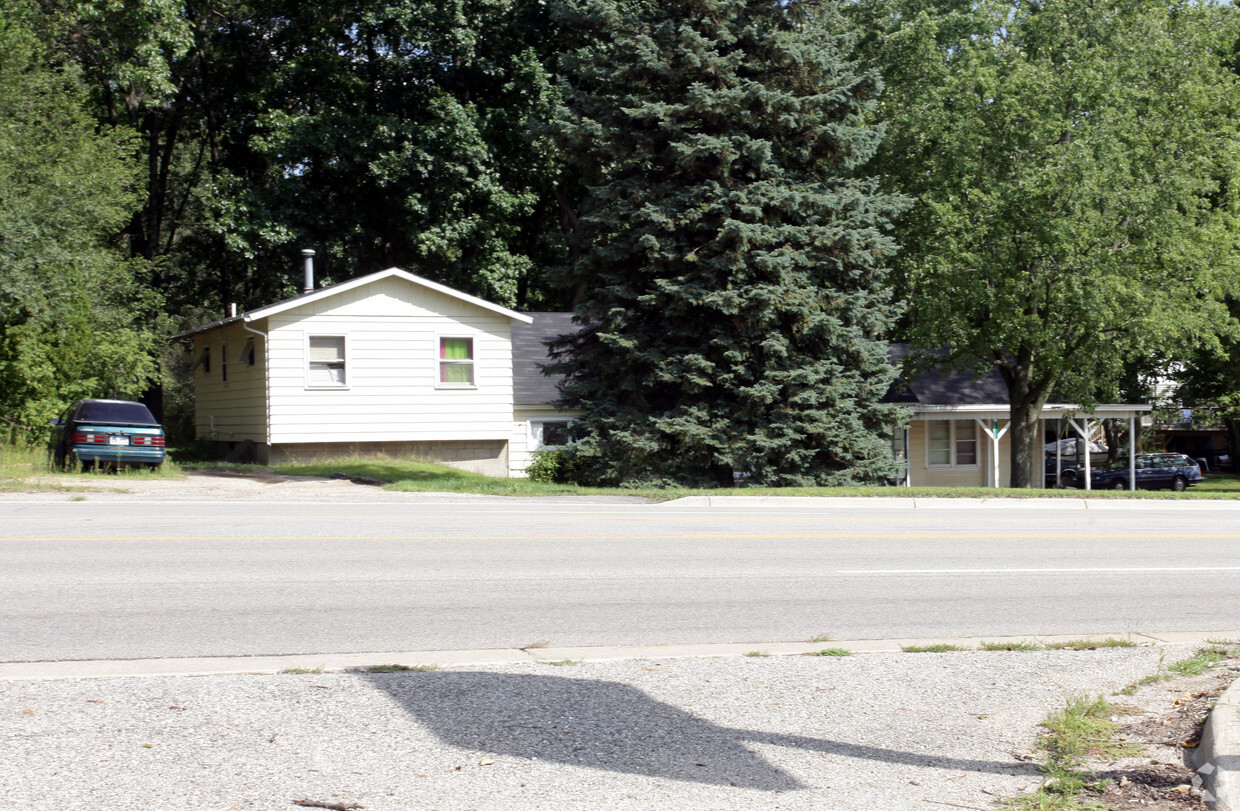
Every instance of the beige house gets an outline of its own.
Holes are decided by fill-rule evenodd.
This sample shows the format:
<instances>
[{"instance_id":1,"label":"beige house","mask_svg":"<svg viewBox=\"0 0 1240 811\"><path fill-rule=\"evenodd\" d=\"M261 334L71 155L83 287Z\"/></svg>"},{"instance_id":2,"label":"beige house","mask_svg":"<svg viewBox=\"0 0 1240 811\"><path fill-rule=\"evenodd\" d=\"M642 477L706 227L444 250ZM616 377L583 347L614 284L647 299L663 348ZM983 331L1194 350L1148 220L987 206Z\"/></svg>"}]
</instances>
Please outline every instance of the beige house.
<instances>
[{"instance_id":1,"label":"beige house","mask_svg":"<svg viewBox=\"0 0 1240 811\"><path fill-rule=\"evenodd\" d=\"M1010 421L1008 389L996 370L978 380L966 373L933 369L902 385L894 387L885 400L909 407L912 416L907 427L896 431L893 450L904 468L899 480L909 486L1007 487L1010 483ZM1048 443L1061 435L1090 436L1100 419L1126 419L1132 436L1138 424L1152 409L1148 404L1100 404L1087 411L1081 404L1047 403L1040 414L1041 435ZM1039 471L1043 481L1053 485L1064 461L1054 455L1040 454ZM898 362L910 352L908 346L892 345L893 360ZM1132 465L1135 451L1131 448L1128 457Z\"/></svg>"},{"instance_id":2,"label":"beige house","mask_svg":"<svg viewBox=\"0 0 1240 811\"><path fill-rule=\"evenodd\" d=\"M554 397L554 382L533 381L535 363L525 363L520 385L514 386L514 333L534 324L533 318L394 268L316 290L307 271L307 293L219 321L175 336L193 344L196 436L215 440L223 451L240 452L263 464L353 453L416 454L469 470L498 476L521 475L531 451L558 439L570 418L547 405ZM539 337L528 335L517 343L530 355Z\"/></svg>"}]
</instances>

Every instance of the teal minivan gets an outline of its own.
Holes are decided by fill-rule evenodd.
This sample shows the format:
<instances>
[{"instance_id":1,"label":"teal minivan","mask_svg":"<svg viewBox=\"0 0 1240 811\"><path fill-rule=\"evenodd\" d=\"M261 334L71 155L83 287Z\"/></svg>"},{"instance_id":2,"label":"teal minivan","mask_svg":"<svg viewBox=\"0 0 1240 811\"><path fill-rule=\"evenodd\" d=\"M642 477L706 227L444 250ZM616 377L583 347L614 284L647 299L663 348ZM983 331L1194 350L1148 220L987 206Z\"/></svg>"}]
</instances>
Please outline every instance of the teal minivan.
<instances>
[{"instance_id":1,"label":"teal minivan","mask_svg":"<svg viewBox=\"0 0 1240 811\"><path fill-rule=\"evenodd\" d=\"M58 418L51 421L54 428L49 447L52 463L62 468L71 463L78 463L84 470L95 466L112 467L147 465L157 469L165 459L165 435L162 427L145 405L137 402L118 400L87 399L75 402Z\"/></svg>"}]
</instances>

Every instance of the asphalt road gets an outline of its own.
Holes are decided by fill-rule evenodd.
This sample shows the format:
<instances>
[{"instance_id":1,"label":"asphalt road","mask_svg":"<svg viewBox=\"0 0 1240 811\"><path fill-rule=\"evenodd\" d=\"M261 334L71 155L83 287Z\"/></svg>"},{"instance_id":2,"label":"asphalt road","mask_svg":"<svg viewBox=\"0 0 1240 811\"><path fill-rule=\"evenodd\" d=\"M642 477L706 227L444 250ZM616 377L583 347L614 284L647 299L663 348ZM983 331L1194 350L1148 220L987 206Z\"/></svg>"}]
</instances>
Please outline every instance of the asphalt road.
<instances>
[{"instance_id":1,"label":"asphalt road","mask_svg":"<svg viewBox=\"0 0 1240 811\"><path fill-rule=\"evenodd\" d=\"M1232 630L1240 617L1240 505L1121 505L1106 508L946 506L918 510L880 500L714 506L420 499L405 502L178 502L6 500L0 504L0 662L522 647L541 642L559 646L796 641L827 633L838 639Z\"/></svg>"}]
</instances>

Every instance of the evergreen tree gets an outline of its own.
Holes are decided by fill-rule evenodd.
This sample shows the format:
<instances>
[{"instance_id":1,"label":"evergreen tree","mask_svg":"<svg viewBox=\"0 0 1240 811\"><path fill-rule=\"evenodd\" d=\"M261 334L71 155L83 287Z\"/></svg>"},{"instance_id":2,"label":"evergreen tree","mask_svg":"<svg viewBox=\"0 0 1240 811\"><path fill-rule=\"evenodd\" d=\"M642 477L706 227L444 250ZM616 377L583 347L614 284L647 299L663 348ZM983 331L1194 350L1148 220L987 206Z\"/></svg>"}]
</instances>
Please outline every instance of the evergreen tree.
<instances>
[{"instance_id":1,"label":"evergreen tree","mask_svg":"<svg viewBox=\"0 0 1240 811\"><path fill-rule=\"evenodd\" d=\"M647 483L731 486L734 471L749 472L752 481L777 486L879 481L893 466L887 435L900 414L879 402L893 377L883 336L896 315L883 262L895 249L885 229L903 203L856 174L880 142L880 131L861 123L879 90L877 77L856 71L836 3L813 0L671 0L661 3L574 0L558 12L565 31L585 43L565 60L564 106L551 132L589 191L575 213L577 259L565 281L579 289L576 317L583 330L552 345L558 361L548 371L566 374L563 407L585 409L573 455L579 480L604 484Z\"/></svg>"}]
</instances>

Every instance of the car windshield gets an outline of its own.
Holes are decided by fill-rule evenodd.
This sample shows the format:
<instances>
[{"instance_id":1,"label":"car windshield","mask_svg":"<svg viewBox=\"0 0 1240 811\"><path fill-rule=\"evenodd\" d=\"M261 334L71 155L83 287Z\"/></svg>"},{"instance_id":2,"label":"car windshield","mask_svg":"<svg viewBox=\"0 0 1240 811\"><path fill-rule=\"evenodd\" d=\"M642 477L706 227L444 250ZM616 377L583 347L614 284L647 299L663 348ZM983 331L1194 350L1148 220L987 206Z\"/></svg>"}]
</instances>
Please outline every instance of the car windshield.
<instances>
[{"instance_id":1,"label":"car windshield","mask_svg":"<svg viewBox=\"0 0 1240 811\"><path fill-rule=\"evenodd\" d=\"M118 423L152 425L158 424L146 406L135 402L113 402L96 401L83 403L78 410L76 417L77 421L87 421L103 423Z\"/></svg>"}]
</instances>

